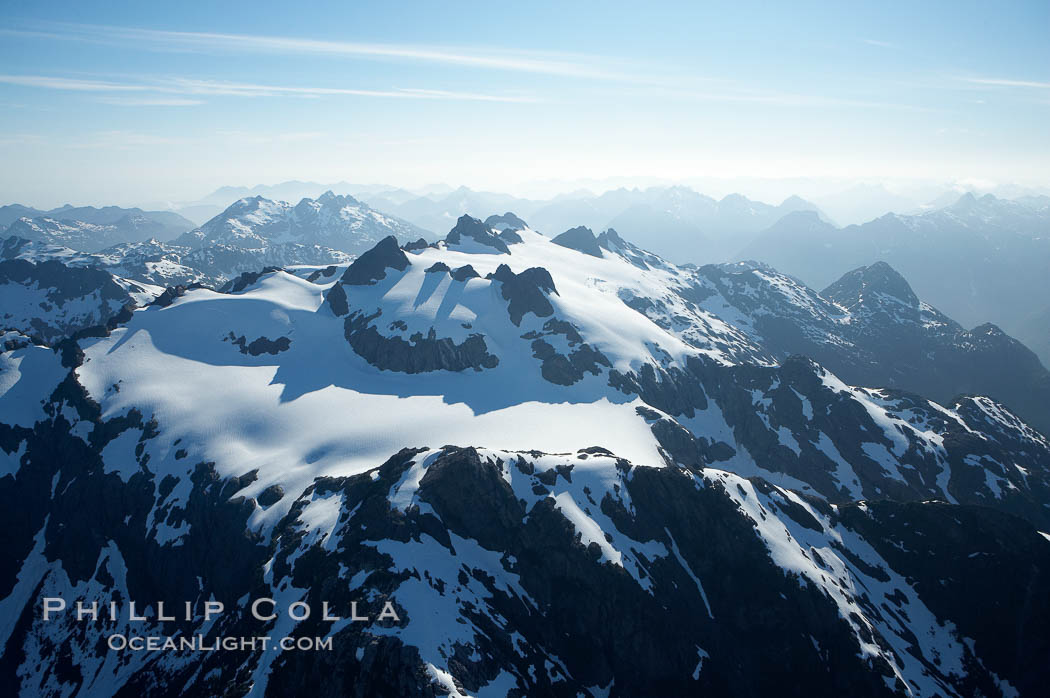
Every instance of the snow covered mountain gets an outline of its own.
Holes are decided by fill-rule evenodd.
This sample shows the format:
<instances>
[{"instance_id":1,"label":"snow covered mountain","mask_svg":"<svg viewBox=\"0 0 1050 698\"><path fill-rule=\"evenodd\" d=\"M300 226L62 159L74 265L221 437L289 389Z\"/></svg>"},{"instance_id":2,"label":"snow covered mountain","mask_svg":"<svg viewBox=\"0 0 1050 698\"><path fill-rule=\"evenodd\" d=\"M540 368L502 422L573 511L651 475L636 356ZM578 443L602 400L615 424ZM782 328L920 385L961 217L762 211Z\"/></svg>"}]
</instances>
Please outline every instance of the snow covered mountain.
<instances>
[{"instance_id":1,"label":"snow covered mountain","mask_svg":"<svg viewBox=\"0 0 1050 698\"><path fill-rule=\"evenodd\" d=\"M762 266L677 267L607 231L597 236L582 226L550 240L507 214L487 222L462 216L442 242L405 244L386 236L347 265L246 274L223 290L181 289L52 349L8 332L0 359L0 528L0 555L13 563L0 569L0 690L6 694L299 694L516 695L1038 695L1050 676L1045 660L1050 641L1050 477L1050 441L997 401L976 395L938 402L893 388L855 388L812 359L790 356L789 324L812 346L867 342L863 330L897 317L936 338L950 321L907 296L906 285L884 266L852 272L822 295ZM303 652L256 646L209 652L113 652L105 644L113 634L217 638L261 635L332 639L331 651ZM148 619L83 623L71 611L44 622L35 603L44 596L100 602L138 600ZM273 599L275 618L253 619L249 599ZM159 601L168 609L194 605L190 619L160 620ZM285 611L300 601L315 611L299 621ZM204 602L222 602L225 613L204 621ZM53 672L43 657L70 657ZM325 601L342 620L324 619Z\"/></svg>"},{"instance_id":2,"label":"snow covered mountain","mask_svg":"<svg viewBox=\"0 0 1050 698\"><path fill-rule=\"evenodd\" d=\"M222 213L233 201L260 196L271 200L298 201L304 198L316 198L328 191L354 195L359 192L392 189L392 187L369 188L343 181L325 184L320 182L291 180L272 185L240 186L222 186L199 200L175 202L166 201L157 206L168 208L192 220L203 223Z\"/></svg>"},{"instance_id":3,"label":"snow covered mountain","mask_svg":"<svg viewBox=\"0 0 1050 698\"><path fill-rule=\"evenodd\" d=\"M1033 349L1045 364L1050 364L1050 349L1044 324L1038 320L1050 311L1050 207L968 194L949 207L917 215L890 214L864 224L838 229L809 213L794 213L779 222L737 253L736 259L759 259L817 289L831 284L842 270L871 265L880 260L889 263L909 280L919 296L967 326L992 321Z\"/></svg>"},{"instance_id":4,"label":"snow covered mountain","mask_svg":"<svg viewBox=\"0 0 1050 698\"><path fill-rule=\"evenodd\" d=\"M165 243L144 233L157 227L143 216L127 216L113 223L89 223L84 221L22 218L11 224L3 249L3 258L36 261L54 258L76 267L94 266L136 283L168 286L199 284L218 287L243 273L273 266L344 264L388 235L394 235L404 242L432 236L412 225L377 212L347 196L336 196L329 192L314 200L305 198L296 205L271 201L258 196L238 201L204 225ZM142 225L142 229L129 232L128 226ZM103 213L110 209L91 209Z\"/></svg>"},{"instance_id":5,"label":"snow covered mountain","mask_svg":"<svg viewBox=\"0 0 1050 698\"><path fill-rule=\"evenodd\" d=\"M813 358L851 384L885 386L917 392L944 403L961 394L992 395L1045 433L1050 434L1050 373L1031 350L989 322L969 330L918 298L904 277L883 261L853 270L818 294L797 280L758 262L700 266L693 294L698 306L744 333L751 344L767 350L767 355L744 352L733 359L779 362L795 354ZM671 322L668 311L659 304L638 306L657 322Z\"/></svg>"},{"instance_id":6,"label":"snow covered mountain","mask_svg":"<svg viewBox=\"0 0 1050 698\"><path fill-rule=\"evenodd\" d=\"M0 257L38 262L48 260L57 260L71 267L96 267L128 281L162 287L197 284L218 288L243 273L270 267L288 267L298 265L323 265L348 263L353 256L325 247L292 243L268 244L257 249L245 248L221 243L195 249L154 240L116 245L94 253L80 253L66 247L31 242L17 237L10 237L0 247Z\"/></svg>"},{"instance_id":7,"label":"snow covered mountain","mask_svg":"<svg viewBox=\"0 0 1050 698\"><path fill-rule=\"evenodd\" d=\"M180 236L174 243L194 249L217 245L249 249L292 244L329 248L348 254L359 254L390 234L402 242L433 237L428 232L402 220L380 213L349 196L337 196L330 191L315 199L303 198L296 206L282 201L274 201L258 196L238 200L222 213L201 226Z\"/></svg>"},{"instance_id":8,"label":"snow covered mountain","mask_svg":"<svg viewBox=\"0 0 1050 698\"><path fill-rule=\"evenodd\" d=\"M169 240L193 227L191 222L171 212L124 209L114 206L99 208L65 206L45 212L17 205L11 205L0 208L0 223L7 228L5 236L14 236L45 244L58 245L86 252L94 252L118 244L146 241L150 239ZM10 221L6 220L16 214L22 214Z\"/></svg>"},{"instance_id":9,"label":"snow covered mountain","mask_svg":"<svg viewBox=\"0 0 1050 698\"><path fill-rule=\"evenodd\" d=\"M111 223L95 223L72 219L58 220L50 217L20 218L7 227L6 235L52 245L58 245L85 252L95 252L115 245L139 242L163 236L167 230L162 226L142 215L135 214L125 216Z\"/></svg>"}]
</instances>

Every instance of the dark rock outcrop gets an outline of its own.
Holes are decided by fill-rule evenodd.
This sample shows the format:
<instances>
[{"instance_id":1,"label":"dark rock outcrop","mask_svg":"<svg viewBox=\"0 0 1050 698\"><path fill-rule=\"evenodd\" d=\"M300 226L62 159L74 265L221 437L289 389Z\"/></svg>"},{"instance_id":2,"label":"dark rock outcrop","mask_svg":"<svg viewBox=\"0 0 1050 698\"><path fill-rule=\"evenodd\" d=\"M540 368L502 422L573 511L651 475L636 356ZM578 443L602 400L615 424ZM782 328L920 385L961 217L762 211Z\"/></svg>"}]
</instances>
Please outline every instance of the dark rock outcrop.
<instances>
[{"instance_id":1,"label":"dark rock outcrop","mask_svg":"<svg viewBox=\"0 0 1050 698\"><path fill-rule=\"evenodd\" d=\"M420 238L415 241L407 243L401 247L405 252L412 252L428 248L430 245L424 238Z\"/></svg>"},{"instance_id":2,"label":"dark rock outcrop","mask_svg":"<svg viewBox=\"0 0 1050 698\"><path fill-rule=\"evenodd\" d=\"M341 282L336 282L328 291L325 295L325 301L335 315L340 317L349 313L349 309L348 298Z\"/></svg>"},{"instance_id":3,"label":"dark rock outcrop","mask_svg":"<svg viewBox=\"0 0 1050 698\"><path fill-rule=\"evenodd\" d=\"M529 332L524 338L533 339L531 346L534 357L541 360L541 374L545 380L560 385L571 385L582 379L585 373L599 375L604 367L610 369L612 365L605 355L583 342L576 328L570 323L552 318L545 323L542 332ZM540 337L563 335L570 348L568 355L557 352L553 346Z\"/></svg>"},{"instance_id":4,"label":"dark rock outcrop","mask_svg":"<svg viewBox=\"0 0 1050 698\"><path fill-rule=\"evenodd\" d=\"M259 271L244 272L220 288L218 292L225 293L239 293L251 285L257 283L260 278L267 274L283 271L280 267L268 266Z\"/></svg>"},{"instance_id":5,"label":"dark rock outcrop","mask_svg":"<svg viewBox=\"0 0 1050 698\"><path fill-rule=\"evenodd\" d=\"M327 278L332 276L337 271L338 267L335 265L330 265L324 268L316 270L307 277L307 280L313 283L317 281L322 277Z\"/></svg>"},{"instance_id":6,"label":"dark rock outcrop","mask_svg":"<svg viewBox=\"0 0 1050 698\"><path fill-rule=\"evenodd\" d=\"M454 280L462 282L474 278L480 278L480 276L472 265L465 265L454 270L451 275Z\"/></svg>"},{"instance_id":7,"label":"dark rock outcrop","mask_svg":"<svg viewBox=\"0 0 1050 698\"><path fill-rule=\"evenodd\" d=\"M380 315L378 311L370 316L358 311L346 318L344 329L345 337L355 352L371 364L381 369L407 373L422 373L440 370L461 371L470 368L476 371L495 367L499 362L497 357L488 353L487 346L483 335L473 334L457 345L451 338L437 338L433 328L425 337L420 333L413 334L407 341L399 337L388 337L380 334L373 323Z\"/></svg>"},{"instance_id":8,"label":"dark rock outcrop","mask_svg":"<svg viewBox=\"0 0 1050 698\"><path fill-rule=\"evenodd\" d=\"M464 214L458 220L456 225L448 234L445 239L447 244L455 246L463 243L465 238L469 238L482 245L493 248L500 253L511 254L506 242L492 232L492 229L480 220Z\"/></svg>"},{"instance_id":9,"label":"dark rock outcrop","mask_svg":"<svg viewBox=\"0 0 1050 698\"><path fill-rule=\"evenodd\" d=\"M566 231L555 237L552 242L561 246L579 251L590 256L601 258L602 252L598 241L595 237L592 231L588 228L581 226Z\"/></svg>"},{"instance_id":10,"label":"dark rock outcrop","mask_svg":"<svg viewBox=\"0 0 1050 698\"><path fill-rule=\"evenodd\" d=\"M265 489L257 496L256 501L262 506L267 507L274 504L284 497L285 493L283 487L278 484L269 486Z\"/></svg>"},{"instance_id":11,"label":"dark rock outcrop","mask_svg":"<svg viewBox=\"0 0 1050 698\"><path fill-rule=\"evenodd\" d=\"M548 317L555 311L547 296L550 292L558 295L553 280L548 271L540 267L530 268L516 275L507 265L501 264L494 273L488 274L486 278L502 283L501 295L509 301L508 310L512 322L519 326L525 313L531 312L538 317Z\"/></svg>"},{"instance_id":12,"label":"dark rock outcrop","mask_svg":"<svg viewBox=\"0 0 1050 698\"><path fill-rule=\"evenodd\" d=\"M514 230L507 229L499 233L498 237L509 245L523 242L523 238Z\"/></svg>"},{"instance_id":13,"label":"dark rock outcrop","mask_svg":"<svg viewBox=\"0 0 1050 698\"><path fill-rule=\"evenodd\" d=\"M605 250L615 251L619 249L625 248L629 245L613 228L609 228L598 235L597 240L598 246Z\"/></svg>"},{"instance_id":14,"label":"dark rock outcrop","mask_svg":"<svg viewBox=\"0 0 1050 698\"><path fill-rule=\"evenodd\" d=\"M263 336L248 342L245 336L235 336L233 332L230 332L226 339L236 346L242 354L254 356L259 356L265 354L275 355L290 348L291 340L287 337L283 336L273 340Z\"/></svg>"},{"instance_id":15,"label":"dark rock outcrop","mask_svg":"<svg viewBox=\"0 0 1050 698\"><path fill-rule=\"evenodd\" d=\"M394 269L398 271L404 271L410 263L406 255L398 245L397 240L394 236L388 236L382 240L369 250L360 255L346 270L342 278L342 282L351 285L370 285L385 278L387 269Z\"/></svg>"}]
</instances>

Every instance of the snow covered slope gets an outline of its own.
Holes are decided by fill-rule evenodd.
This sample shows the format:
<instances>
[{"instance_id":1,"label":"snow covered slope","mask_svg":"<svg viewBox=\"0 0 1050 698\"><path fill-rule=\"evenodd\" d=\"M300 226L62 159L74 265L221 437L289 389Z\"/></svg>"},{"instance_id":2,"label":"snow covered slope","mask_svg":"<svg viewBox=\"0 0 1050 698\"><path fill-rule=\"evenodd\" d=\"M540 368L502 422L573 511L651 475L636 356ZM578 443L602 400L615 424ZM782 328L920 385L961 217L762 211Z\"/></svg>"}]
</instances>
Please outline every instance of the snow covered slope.
<instances>
[{"instance_id":1,"label":"snow covered slope","mask_svg":"<svg viewBox=\"0 0 1050 698\"><path fill-rule=\"evenodd\" d=\"M0 572L0 690L11 694L216 693L279 695L327 690L420 695L768 695L772 693L878 695L1035 695L1050 676L1045 664L1050 597L1039 592L1049 581L1050 442L995 400L975 396L939 404L909 392L852 387L811 359L782 357L756 319L776 293L817 328L860 312L789 285L770 270L737 295L701 271L673 266L608 232L596 236L585 228L553 241L505 217L494 227L464 215L443 242L402 245L390 236L340 266L247 273L224 289L172 289L147 306L52 350L10 332L0 362L0 528L9 532L0 554L12 563ZM181 603L220 600L230 611L219 619L161 622L154 607L141 627L121 619L105 625L105 634L332 637L331 652L292 652L260 648L208 653L112 653L69 614L46 624L32 610L39 595ZM251 619L247 598L338 606L343 620ZM68 671L49 671L42 658L53 653L77 658ZM352 601L369 620L350 621Z\"/></svg>"},{"instance_id":2,"label":"snow covered slope","mask_svg":"<svg viewBox=\"0 0 1050 698\"><path fill-rule=\"evenodd\" d=\"M5 236L15 236L41 243L59 245L87 252L97 251L116 244L139 242L154 238L169 240L193 226L189 221L171 212L144 212L138 209L121 209L114 207L95 209L90 207L76 208L66 206L44 215L32 217L23 216L13 221L7 228Z\"/></svg>"}]
</instances>

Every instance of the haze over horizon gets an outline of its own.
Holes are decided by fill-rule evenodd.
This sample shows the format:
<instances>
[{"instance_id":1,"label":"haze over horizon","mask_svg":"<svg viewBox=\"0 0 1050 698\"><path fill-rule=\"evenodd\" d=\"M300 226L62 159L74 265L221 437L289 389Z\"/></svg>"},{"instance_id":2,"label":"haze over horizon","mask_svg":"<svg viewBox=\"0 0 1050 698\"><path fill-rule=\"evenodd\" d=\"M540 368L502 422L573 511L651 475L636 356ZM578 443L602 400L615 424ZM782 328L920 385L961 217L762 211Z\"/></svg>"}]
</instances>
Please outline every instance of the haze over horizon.
<instances>
[{"instance_id":1,"label":"haze over horizon","mask_svg":"<svg viewBox=\"0 0 1050 698\"><path fill-rule=\"evenodd\" d=\"M880 182L943 184L988 191L1004 185L1044 190L1050 183L1050 4L1033 2L1002 7L940 3L842 8L809 4L785 7L656 3L641 16L628 5L412 6L400 8L331 5L305 12L267 4L228 3L221 7L176 7L119 3L100 8L62 2L37 7L5 5L0 54L0 156L8 165L0 176L4 201L39 206L197 200L218 187L300 180L422 187L438 182L527 196L556 193L586 182L634 185L684 183L712 196L736 191L767 200Z\"/></svg>"}]
</instances>

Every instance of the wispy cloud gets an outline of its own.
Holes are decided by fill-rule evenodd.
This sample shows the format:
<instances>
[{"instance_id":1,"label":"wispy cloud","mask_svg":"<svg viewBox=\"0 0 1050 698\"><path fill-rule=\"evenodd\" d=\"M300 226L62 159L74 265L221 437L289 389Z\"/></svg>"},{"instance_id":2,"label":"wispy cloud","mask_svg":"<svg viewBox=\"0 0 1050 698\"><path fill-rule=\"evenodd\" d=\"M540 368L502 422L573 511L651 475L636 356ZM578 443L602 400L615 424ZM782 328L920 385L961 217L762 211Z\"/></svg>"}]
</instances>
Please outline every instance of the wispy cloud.
<instances>
[{"instance_id":1,"label":"wispy cloud","mask_svg":"<svg viewBox=\"0 0 1050 698\"><path fill-rule=\"evenodd\" d=\"M526 103L539 101L534 97L519 95L503 95L421 88L398 88L382 90L312 86L289 86L228 82L187 78L160 78L139 82L125 82L31 75L0 75L0 84L7 84L57 90L84 92L144 92L198 96L271 97L302 97L353 96L382 98ZM157 96L137 98L104 98L98 101L121 106L186 106L204 103L199 99Z\"/></svg>"},{"instance_id":2,"label":"wispy cloud","mask_svg":"<svg viewBox=\"0 0 1050 698\"><path fill-rule=\"evenodd\" d=\"M6 75L0 74L0 83L13 85L72 91L105 92L134 91L147 91L151 89L147 86L103 81L31 75Z\"/></svg>"},{"instance_id":3,"label":"wispy cloud","mask_svg":"<svg viewBox=\"0 0 1050 698\"><path fill-rule=\"evenodd\" d=\"M331 138L331 134L320 131L292 131L275 133L271 132L252 132L248 131L223 129L215 132L227 142L245 145L266 144L277 142L297 143Z\"/></svg>"},{"instance_id":4,"label":"wispy cloud","mask_svg":"<svg viewBox=\"0 0 1050 698\"><path fill-rule=\"evenodd\" d=\"M336 95L412 99L434 99L509 102L536 102L535 98L524 96L487 94L417 88L401 88L378 90L335 87L287 86L177 78L168 81L165 88L190 94L253 97L292 96L315 97Z\"/></svg>"},{"instance_id":5,"label":"wispy cloud","mask_svg":"<svg viewBox=\"0 0 1050 698\"><path fill-rule=\"evenodd\" d=\"M901 102L891 102L830 95L799 93L742 88L714 91L681 87L679 88L658 88L646 90L637 90L630 92L639 96L650 95L690 101L734 104L732 103L767 105L772 107L807 108L881 109L923 112L938 111L928 107ZM621 89L620 94L627 93Z\"/></svg>"},{"instance_id":6,"label":"wispy cloud","mask_svg":"<svg viewBox=\"0 0 1050 698\"><path fill-rule=\"evenodd\" d=\"M490 101L520 103L534 103L544 101L535 97L523 96L493 95L418 88L397 88L398 96L426 99L442 99L476 101Z\"/></svg>"},{"instance_id":7,"label":"wispy cloud","mask_svg":"<svg viewBox=\"0 0 1050 698\"><path fill-rule=\"evenodd\" d=\"M173 31L125 27L53 23L33 36L55 39L135 46L140 49L238 54L255 53L338 56L354 58L381 59L482 68L597 80L620 91L638 90L647 94L710 102L763 104L778 107L868 108L925 111L929 109L911 104L853 98L849 95L830 95L795 93L749 87L729 79L680 74L666 66L658 69L605 56L534 51L519 51L488 48L365 43L260 35ZM429 87L399 87L383 89L367 89L348 86L291 86L178 77L142 81L133 88L194 98L213 96L244 97L302 97L351 96L396 99L420 99L526 103L544 101L531 95L445 90ZM860 38L863 43L883 48L900 49L893 43L871 38ZM589 89L604 89L592 84Z\"/></svg>"},{"instance_id":8,"label":"wispy cloud","mask_svg":"<svg viewBox=\"0 0 1050 698\"><path fill-rule=\"evenodd\" d=\"M204 100L178 97L100 97L97 101L110 105L135 107L142 106L192 106L204 104Z\"/></svg>"},{"instance_id":9,"label":"wispy cloud","mask_svg":"<svg viewBox=\"0 0 1050 698\"><path fill-rule=\"evenodd\" d=\"M261 35L174 31L97 25L55 23L48 25L49 31L4 30L9 34L23 34L43 38L101 43L135 44L150 50L174 50L219 53L256 53L322 55L446 64L479 68L593 79L628 79L627 75L610 66L614 59L577 54L485 48L353 42Z\"/></svg>"},{"instance_id":10,"label":"wispy cloud","mask_svg":"<svg viewBox=\"0 0 1050 698\"><path fill-rule=\"evenodd\" d=\"M1004 87L1014 87L1044 89L1050 89L1050 82L1037 81L1018 79L995 78L979 77L963 77L958 79L964 82L977 85L995 86Z\"/></svg>"}]
</instances>

